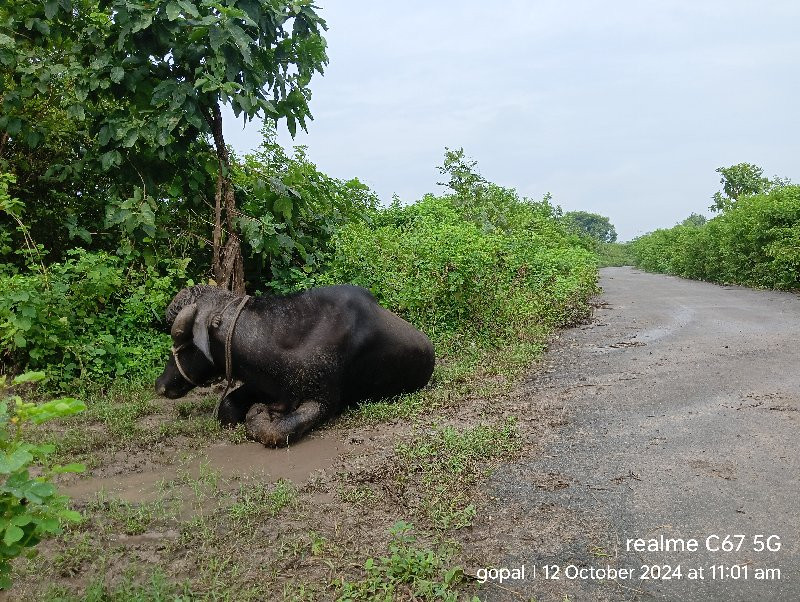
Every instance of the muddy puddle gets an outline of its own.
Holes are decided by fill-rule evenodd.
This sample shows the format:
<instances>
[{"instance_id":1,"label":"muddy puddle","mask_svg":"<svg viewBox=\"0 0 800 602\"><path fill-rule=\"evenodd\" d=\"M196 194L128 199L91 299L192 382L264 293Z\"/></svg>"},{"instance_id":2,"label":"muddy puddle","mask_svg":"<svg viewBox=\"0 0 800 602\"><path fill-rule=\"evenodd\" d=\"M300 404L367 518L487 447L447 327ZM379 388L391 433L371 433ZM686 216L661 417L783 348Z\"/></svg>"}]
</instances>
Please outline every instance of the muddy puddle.
<instances>
[{"instance_id":1,"label":"muddy puddle","mask_svg":"<svg viewBox=\"0 0 800 602\"><path fill-rule=\"evenodd\" d=\"M339 456L353 446L327 433L307 438L288 448L278 449L265 448L261 443L250 442L236 445L228 443L214 444L183 462L177 459L174 466L156 466L154 470L106 477L89 477L68 485L59 487L59 491L75 500L92 500L99 493L134 503L141 503L156 500L171 482L188 478L198 478L205 474L214 473L223 479L244 478L265 481L289 480L298 485L304 484L314 472L329 468Z\"/></svg>"}]
</instances>

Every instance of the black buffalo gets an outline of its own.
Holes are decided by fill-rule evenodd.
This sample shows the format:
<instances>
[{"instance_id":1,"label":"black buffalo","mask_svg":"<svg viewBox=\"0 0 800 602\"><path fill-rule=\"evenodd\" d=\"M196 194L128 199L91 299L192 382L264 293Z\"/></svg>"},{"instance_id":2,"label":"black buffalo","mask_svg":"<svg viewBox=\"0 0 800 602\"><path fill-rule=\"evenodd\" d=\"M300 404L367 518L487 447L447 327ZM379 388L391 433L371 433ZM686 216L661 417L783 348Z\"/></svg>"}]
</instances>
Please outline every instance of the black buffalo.
<instances>
[{"instance_id":1,"label":"black buffalo","mask_svg":"<svg viewBox=\"0 0 800 602\"><path fill-rule=\"evenodd\" d=\"M215 287L201 285L185 289L176 295L167 310L167 320L171 327L173 351L164 371L156 382L156 392L169 398L181 398L194 387L205 385L226 375L240 384L220 402L218 417L225 426L245 422L248 435L268 446L286 445L349 404L365 400L383 398L418 390L426 385L434 368L434 349L428 337L403 319L381 307L367 290L349 285L322 287L283 297L268 296L245 298Z\"/></svg>"}]
</instances>

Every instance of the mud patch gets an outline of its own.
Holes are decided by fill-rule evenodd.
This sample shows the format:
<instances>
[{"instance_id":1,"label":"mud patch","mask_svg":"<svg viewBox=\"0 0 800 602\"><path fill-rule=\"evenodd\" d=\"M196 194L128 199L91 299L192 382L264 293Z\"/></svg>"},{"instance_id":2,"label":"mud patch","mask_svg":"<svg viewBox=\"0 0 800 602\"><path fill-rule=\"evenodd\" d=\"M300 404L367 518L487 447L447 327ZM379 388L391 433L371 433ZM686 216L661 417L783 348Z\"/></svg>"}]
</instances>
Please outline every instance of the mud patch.
<instances>
[{"instance_id":1,"label":"mud patch","mask_svg":"<svg viewBox=\"0 0 800 602\"><path fill-rule=\"evenodd\" d=\"M267 448L259 443L249 442L236 445L229 443L217 443L190 458L182 467L177 460L170 466L158 466L141 473L89 478L61 487L60 491L78 501L86 501L101 493L132 503L150 502L158 499L166 485L180 477L198 479L202 473L211 471L223 478L254 478L260 481L288 480L299 486L305 483L315 472L329 469L340 455L351 449L352 445L344 442L328 431L321 434L307 438L288 448L274 449Z\"/></svg>"}]
</instances>

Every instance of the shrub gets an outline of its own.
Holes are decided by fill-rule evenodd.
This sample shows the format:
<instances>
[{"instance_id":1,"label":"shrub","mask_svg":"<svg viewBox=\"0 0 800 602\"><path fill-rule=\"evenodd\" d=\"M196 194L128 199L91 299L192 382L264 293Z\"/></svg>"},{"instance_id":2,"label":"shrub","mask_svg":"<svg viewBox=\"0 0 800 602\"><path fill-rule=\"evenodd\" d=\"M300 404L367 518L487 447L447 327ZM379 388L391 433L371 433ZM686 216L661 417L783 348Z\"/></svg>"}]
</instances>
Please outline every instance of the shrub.
<instances>
[{"instance_id":1,"label":"shrub","mask_svg":"<svg viewBox=\"0 0 800 602\"><path fill-rule=\"evenodd\" d=\"M6 350L1 361L15 368L47 370L52 376L52 384L64 386L79 378L102 380L124 376L134 379L152 378L169 345L169 337L153 327L161 323L163 309L185 279L186 260L173 261L161 274L155 267L124 267L121 258L102 252L91 252L75 249L68 252L68 258L63 262L52 264L46 269L16 273L11 270L0 272L0 342Z\"/></svg>"},{"instance_id":2,"label":"shrub","mask_svg":"<svg viewBox=\"0 0 800 602\"><path fill-rule=\"evenodd\" d=\"M578 237L568 235L553 215L554 210L546 201L535 203L513 197L503 217L504 227L497 225L498 220L482 222L477 211L464 212L452 198L428 195L417 203L406 207L393 206L378 214L374 227L363 222L345 226L334 239L333 259L325 276L328 282L350 282L370 289L382 305L396 312L426 332L438 346L453 349L466 342L476 342L480 345L497 345L560 325L570 324L585 315L587 297L595 292L596 267L592 253L580 245Z\"/></svg>"},{"instance_id":3,"label":"shrub","mask_svg":"<svg viewBox=\"0 0 800 602\"><path fill-rule=\"evenodd\" d=\"M47 457L56 448L52 445L27 443L24 437L26 428L50 420L75 414L85 409L83 402L69 398L56 399L43 404L25 403L19 395L5 395L0 405L0 473L4 481L0 489L0 589L10 588L10 561L36 545L44 538L60 532L62 521L78 521L81 515L67 508L68 497L58 494L53 484L49 482L54 474L66 472L79 472L84 470L83 465L51 466ZM44 373L27 373L14 378L13 385L44 379ZM30 477L30 468L39 476Z\"/></svg>"},{"instance_id":4,"label":"shrub","mask_svg":"<svg viewBox=\"0 0 800 602\"><path fill-rule=\"evenodd\" d=\"M720 215L703 224L683 223L672 228L659 230L636 239L631 245L637 266L647 270L673 274L685 277L724 283L736 283L750 286L789 289L800 289L800 186L782 186L762 194L741 197Z\"/></svg>"},{"instance_id":5,"label":"shrub","mask_svg":"<svg viewBox=\"0 0 800 602\"><path fill-rule=\"evenodd\" d=\"M234 176L242 212L238 221L247 254L246 263L247 277L254 288L267 288L271 293L282 294L314 286L316 275L329 258L331 237L344 223L364 221L377 205L377 198L369 188L355 179L345 181L333 178L319 171L306 155L304 147L298 146L290 156L276 141L274 129L266 128L261 146L255 153L246 155L234 164Z\"/></svg>"}]
</instances>

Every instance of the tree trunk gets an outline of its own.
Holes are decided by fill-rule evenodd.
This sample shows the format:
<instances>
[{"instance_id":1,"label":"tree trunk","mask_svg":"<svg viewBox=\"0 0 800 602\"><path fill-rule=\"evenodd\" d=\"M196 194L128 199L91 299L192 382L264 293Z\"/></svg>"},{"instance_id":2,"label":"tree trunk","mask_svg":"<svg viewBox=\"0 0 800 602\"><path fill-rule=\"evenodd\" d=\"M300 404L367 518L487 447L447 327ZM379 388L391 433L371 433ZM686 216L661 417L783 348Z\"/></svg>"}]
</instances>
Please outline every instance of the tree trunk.
<instances>
[{"instance_id":1,"label":"tree trunk","mask_svg":"<svg viewBox=\"0 0 800 602\"><path fill-rule=\"evenodd\" d=\"M245 290L244 282L243 261L240 240L236 230L235 219L237 214L233 184L230 179L230 159L224 140L222 130L222 119L219 104L215 104L208 119L214 140L219 164L215 195L215 217L213 237L213 255L212 272L217 285L238 294L244 294Z\"/></svg>"}]
</instances>

